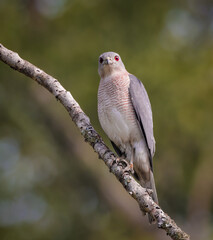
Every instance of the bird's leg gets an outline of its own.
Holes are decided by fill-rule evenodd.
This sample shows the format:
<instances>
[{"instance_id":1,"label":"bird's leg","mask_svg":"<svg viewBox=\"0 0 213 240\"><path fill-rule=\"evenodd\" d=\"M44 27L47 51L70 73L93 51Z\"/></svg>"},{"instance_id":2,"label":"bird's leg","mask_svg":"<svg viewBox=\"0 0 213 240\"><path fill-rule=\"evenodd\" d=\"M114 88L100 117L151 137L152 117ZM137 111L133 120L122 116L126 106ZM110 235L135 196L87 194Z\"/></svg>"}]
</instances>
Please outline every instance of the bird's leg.
<instances>
[{"instance_id":1,"label":"bird's leg","mask_svg":"<svg viewBox=\"0 0 213 240\"><path fill-rule=\"evenodd\" d=\"M131 153L130 166L131 173L134 174L133 163L134 158L135 150L136 149L132 148Z\"/></svg>"}]
</instances>

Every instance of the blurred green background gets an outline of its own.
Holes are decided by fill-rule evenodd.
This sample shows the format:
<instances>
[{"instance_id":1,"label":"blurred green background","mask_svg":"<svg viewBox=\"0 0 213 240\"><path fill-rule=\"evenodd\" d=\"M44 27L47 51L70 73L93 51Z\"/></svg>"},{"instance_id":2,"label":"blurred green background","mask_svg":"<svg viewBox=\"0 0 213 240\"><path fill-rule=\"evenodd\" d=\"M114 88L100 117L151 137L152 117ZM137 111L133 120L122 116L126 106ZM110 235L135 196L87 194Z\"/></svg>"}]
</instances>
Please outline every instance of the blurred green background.
<instances>
[{"instance_id":1,"label":"blurred green background","mask_svg":"<svg viewBox=\"0 0 213 240\"><path fill-rule=\"evenodd\" d=\"M209 0L164 1L86 0L0 0L0 42L8 48L17 52L26 59L58 79L66 89L70 91L90 118L93 125L110 145L98 122L97 113L97 92L99 81L97 70L98 55L106 51L114 51L120 54L128 70L142 80L148 92L152 105L154 120L154 129L157 146L154 161L155 177L160 204L167 213L195 239L209 240L213 238L213 67L213 2ZM164 232L148 224L147 218L142 216L135 201L129 197L115 178L107 169L90 147L85 143L63 107L45 90L33 81L14 71L4 64L0 62L0 240L7 240L48 240L87 239L92 240L101 239L106 240L169 239Z\"/></svg>"}]
</instances>

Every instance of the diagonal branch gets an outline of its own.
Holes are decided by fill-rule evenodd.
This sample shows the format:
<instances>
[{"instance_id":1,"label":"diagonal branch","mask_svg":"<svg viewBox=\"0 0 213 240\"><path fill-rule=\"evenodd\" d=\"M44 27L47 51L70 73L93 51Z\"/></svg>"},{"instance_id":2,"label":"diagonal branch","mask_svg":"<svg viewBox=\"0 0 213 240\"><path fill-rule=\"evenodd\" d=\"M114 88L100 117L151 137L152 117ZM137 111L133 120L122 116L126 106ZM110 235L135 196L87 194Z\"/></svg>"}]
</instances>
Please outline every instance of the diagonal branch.
<instances>
[{"instance_id":1,"label":"diagonal branch","mask_svg":"<svg viewBox=\"0 0 213 240\"><path fill-rule=\"evenodd\" d=\"M66 109L83 136L86 142L88 142L99 156L99 158L103 160L109 169L118 179L126 190L138 203L140 208L143 213L148 213L156 220L158 228L164 229L171 238L177 240L187 240L191 238L188 235L178 227L174 221L152 200L145 188L141 187L140 183L137 183L130 173L129 164L124 160L120 160L112 153L92 126L88 117L82 110L79 105L72 96L70 92L66 91L60 83L54 78L24 59L20 58L18 54L6 48L0 44L0 59L5 63L15 70L16 70L33 79L54 95Z\"/></svg>"}]
</instances>

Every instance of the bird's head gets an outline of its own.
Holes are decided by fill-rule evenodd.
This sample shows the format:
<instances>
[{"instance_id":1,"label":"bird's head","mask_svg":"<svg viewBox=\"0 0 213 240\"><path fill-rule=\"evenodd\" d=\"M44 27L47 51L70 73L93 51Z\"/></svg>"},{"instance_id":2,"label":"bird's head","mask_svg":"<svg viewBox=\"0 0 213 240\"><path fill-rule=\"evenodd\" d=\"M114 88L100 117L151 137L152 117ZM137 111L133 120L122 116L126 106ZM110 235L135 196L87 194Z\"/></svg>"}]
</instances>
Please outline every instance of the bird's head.
<instances>
[{"instance_id":1,"label":"bird's head","mask_svg":"<svg viewBox=\"0 0 213 240\"><path fill-rule=\"evenodd\" d=\"M99 74L101 77L105 77L111 74L121 71L126 71L125 68L125 67L119 55L120 54L118 54L114 52L106 52L102 54L101 54L99 58L99 65L98 70Z\"/></svg>"}]
</instances>

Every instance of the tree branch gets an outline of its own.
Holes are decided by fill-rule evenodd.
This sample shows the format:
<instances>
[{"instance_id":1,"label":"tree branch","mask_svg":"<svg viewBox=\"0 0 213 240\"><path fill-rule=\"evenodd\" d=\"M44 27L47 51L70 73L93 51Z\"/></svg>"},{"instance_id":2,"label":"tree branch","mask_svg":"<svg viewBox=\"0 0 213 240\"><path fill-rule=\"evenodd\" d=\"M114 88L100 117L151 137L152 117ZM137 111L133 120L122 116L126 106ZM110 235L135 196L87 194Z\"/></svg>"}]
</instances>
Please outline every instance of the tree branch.
<instances>
[{"instance_id":1,"label":"tree branch","mask_svg":"<svg viewBox=\"0 0 213 240\"><path fill-rule=\"evenodd\" d=\"M191 238L188 235L178 227L174 221L152 200L145 188L144 188L131 176L129 165L125 160L119 159L112 153L92 126L88 117L82 110L79 105L72 96L70 92L66 91L60 83L54 78L24 59L20 58L18 54L6 48L0 43L0 59L12 68L35 80L37 82L44 87L55 96L66 109L83 136L86 142L88 142L99 156L105 163L109 169L118 179L126 190L138 203L140 208L143 213L148 213L156 220L158 228L164 229L171 238L177 240L187 240Z\"/></svg>"}]
</instances>

